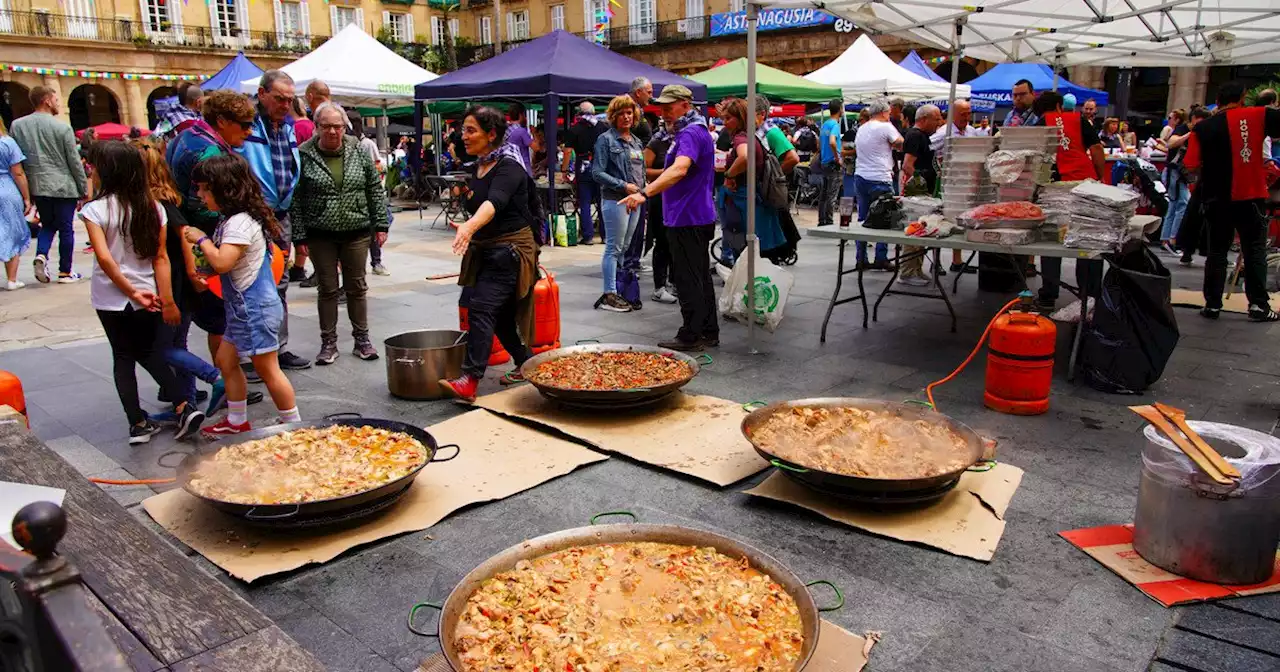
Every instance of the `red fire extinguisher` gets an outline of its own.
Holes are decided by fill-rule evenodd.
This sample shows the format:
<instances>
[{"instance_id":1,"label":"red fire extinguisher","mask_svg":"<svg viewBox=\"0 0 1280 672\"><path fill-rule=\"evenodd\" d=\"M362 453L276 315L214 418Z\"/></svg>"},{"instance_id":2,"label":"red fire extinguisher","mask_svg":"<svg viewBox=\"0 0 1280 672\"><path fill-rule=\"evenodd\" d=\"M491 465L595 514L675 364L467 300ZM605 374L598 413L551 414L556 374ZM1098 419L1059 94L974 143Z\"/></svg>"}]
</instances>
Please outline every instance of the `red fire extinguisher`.
<instances>
[{"instance_id":1,"label":"red fire extinguisher","mask_svg":"<svg viewBox=\"0 0 1280 672\"><path fill-rule=\"evenodd\" d=\"M1035 308L1031 292L1023 291L1017 306L997 317L990 327L984 398L985 405L993 410L1016 415L1035 415L1047 412L1053 372L1057 329L1052 320L1040 314Z\"/></svg>"}]
</instances>

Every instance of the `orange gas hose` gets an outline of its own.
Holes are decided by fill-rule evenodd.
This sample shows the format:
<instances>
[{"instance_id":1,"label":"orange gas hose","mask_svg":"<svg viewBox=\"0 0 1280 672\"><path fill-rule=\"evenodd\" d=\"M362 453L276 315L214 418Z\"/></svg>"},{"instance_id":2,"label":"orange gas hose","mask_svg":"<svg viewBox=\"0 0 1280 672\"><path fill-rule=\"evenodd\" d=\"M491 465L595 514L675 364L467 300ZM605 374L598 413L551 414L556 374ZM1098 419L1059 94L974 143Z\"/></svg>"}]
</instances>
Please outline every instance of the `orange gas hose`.
<instances>
[{"instance_id":1,"label":"orange gas hose","mask_svg":"<svg viewBox=\"0 0 1280 672\"><path fill-rule=\"evenodd\" d=\"M171 478L165 479L120 480L96 478L89 478L88 481L98 484L127 486L130 485L152 485L173 483L176 479Z\"/></svg>"},{"instance_id":2,"label":"orange gas hose","mask_svg":"<svg viewBox=\"0 0 1280 672\"><path fill-rule=\"evenodd\" d=\"M932 394L933 388L949 382L965 368L982 348L995 321L1011 307L1019 302L1022 298L1015 298L1004 305L989 322L980 338L973 349L965 359L957 368L944 378L930 383L926 388L926 393L930 406L938 410Z\"/></svg>"}]
</instances>

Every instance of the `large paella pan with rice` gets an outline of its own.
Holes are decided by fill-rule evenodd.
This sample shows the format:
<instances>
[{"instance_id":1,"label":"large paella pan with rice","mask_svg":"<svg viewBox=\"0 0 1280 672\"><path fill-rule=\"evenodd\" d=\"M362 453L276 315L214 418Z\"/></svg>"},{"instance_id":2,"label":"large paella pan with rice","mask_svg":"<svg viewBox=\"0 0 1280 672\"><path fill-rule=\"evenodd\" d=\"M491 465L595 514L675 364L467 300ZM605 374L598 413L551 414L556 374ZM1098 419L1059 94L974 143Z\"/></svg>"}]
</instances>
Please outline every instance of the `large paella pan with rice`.
<instances>
[{"instance_id":1,"label":"large paella pan with rice","mask_svg":"<svg viewBox=\"0 0 1280 672\"><path fill-rule=\"evenodd\" d=\"M617 408L646 405L660 400L690 382L711 359L705 356L695 357L661 347L624 344L581 344L544 352L527 360L520 370L522 376L548 398L566 405L593 408Z\"/></svg>"}]
</instances>

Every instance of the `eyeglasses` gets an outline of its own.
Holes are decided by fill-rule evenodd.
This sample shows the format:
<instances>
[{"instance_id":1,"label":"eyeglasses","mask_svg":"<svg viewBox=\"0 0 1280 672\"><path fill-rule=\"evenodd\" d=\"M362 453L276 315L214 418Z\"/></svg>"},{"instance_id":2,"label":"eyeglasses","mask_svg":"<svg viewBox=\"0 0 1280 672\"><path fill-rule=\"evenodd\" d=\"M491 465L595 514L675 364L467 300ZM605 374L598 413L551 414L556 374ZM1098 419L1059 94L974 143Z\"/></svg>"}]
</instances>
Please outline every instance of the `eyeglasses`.
<instances>
[{"instance_id":1,"label":"eyeglasses","mask_svg":"<svg viewBox=\"0 0 1280 672\"><path fill-rule=\"evenodd\" d=\"M319 124L318 127L323 131L342 131L346 129L345 124Z\"/></svg>"}]
</instances>

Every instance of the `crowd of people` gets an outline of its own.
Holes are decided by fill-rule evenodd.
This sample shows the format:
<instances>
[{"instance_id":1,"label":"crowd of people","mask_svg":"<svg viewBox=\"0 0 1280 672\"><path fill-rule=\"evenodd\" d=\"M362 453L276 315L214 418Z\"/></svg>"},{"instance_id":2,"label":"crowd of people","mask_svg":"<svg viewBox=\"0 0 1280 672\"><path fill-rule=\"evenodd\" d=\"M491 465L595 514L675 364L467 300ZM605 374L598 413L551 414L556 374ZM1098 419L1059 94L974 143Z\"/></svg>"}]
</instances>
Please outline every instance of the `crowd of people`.
<instances>
[{"instance_id":1,"label":"crowd of people","mask_svg":"<svg viewBox=\"0 0 1280 672\"><path fill-rule=\"evenodd\" d=\"M30 91L34 112L13 122L12 135L0 139L0 246L10 291L25 286L17 278L19 258L35 235L34 276L41 283L55 282L48 255L55 237L59 239L57 283L77 283L82 277L73 269L75 220L86 228L94 261L89 296L112 350L114 383L129 425L129 443L145 443L167 423L181 440L201 432L212 438L250 431L246 406L264 397L248 390L248 382L263 382L283 423L301 420L293 389L283 370L310 368L312 361L289 351L288 285L306 276L290 263L291 254L310 259L319 293L320 350L314 362L329 365L337 359L337 305L344 298L354 338L353 355L364 360L379 359L368 332L365 272L385 272L379 254L392 222L376 146L358 134L361 124L331 100L324 82L311 82L303 104L286 72L266 71L253 98L222 89L206 95L198 86L184 86L152 137L102 141L85 131L79 141L63 120L56 92L41 86ZM148 415L140 405L135 367L140 365L154 378L170 411ZM193 323L207 334L209 361L193 352L187 339ZM226 416L206 427L204 421L225 407ZM209 391L197 390L197 380L211 385Z\"/></svg>"}]
</instances>

